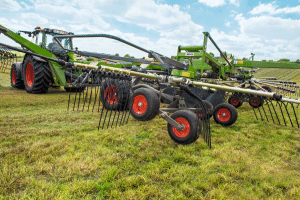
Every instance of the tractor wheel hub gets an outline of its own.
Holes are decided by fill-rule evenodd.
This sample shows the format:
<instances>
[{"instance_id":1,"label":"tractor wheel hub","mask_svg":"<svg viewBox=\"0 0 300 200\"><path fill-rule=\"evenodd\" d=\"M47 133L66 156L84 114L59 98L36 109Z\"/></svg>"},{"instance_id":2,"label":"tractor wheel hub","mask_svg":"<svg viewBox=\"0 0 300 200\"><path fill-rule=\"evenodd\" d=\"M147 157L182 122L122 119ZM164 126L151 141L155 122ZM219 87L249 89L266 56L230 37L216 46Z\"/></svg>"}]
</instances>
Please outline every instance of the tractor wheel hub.
<instances>
[{"instance_id":1,"label":"tractor wheel hub","mask_svg":"<svg viewBox=\"0 0 300 200\"><path fill-rule=\"evenodd\" d=\"M142 101L141 103L140 101L138 104L139 107L142 107L143 105Z\"/></svg>"}]
</instances>

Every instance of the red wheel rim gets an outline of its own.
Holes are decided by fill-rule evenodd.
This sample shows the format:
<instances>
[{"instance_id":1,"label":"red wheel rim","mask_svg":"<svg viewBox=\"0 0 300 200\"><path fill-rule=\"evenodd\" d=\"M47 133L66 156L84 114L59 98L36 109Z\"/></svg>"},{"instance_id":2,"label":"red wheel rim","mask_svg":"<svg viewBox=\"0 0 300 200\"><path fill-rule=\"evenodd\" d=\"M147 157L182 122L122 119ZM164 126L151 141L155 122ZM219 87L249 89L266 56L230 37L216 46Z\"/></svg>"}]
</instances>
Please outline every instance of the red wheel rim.
<instances>
[{"instance_id":1,"label":"red wheel rim","mask_svg":"<svg viewBox=\"0 0 300 200\"><path fill-rule=\"evenodd\" d=\"M178 117L180 118L176 118L175 120L178 124L186 126L185 127L185 128L179 132L175 127L172 127L174 133L177 137L182 138L186 137L189 134L190 130L190 125L187 119L186 119L182 117Z\"/></svg>"},{"instance_id":2,"label":"red wheel rim","mask_svg":"<svg viewBox=\"0 0 300 200\"><path fill-rule=\"evenodd\" d=\"M220 121L225 122L227 122L231 117L231 111L230 113L229 109L225 108L222 108L218 110L217 113L217 117Z\"/></svg>"},{"instance_id":3,"label":"red wheel rim","mask_svg":"<svg viewBox=\"0 0 300 200\"><path fill-rule=\"evenodd\" d=\"M34 81L34 72L33 65L30 63L27 64L25 75L26 73L26 81L28 86L32 86Z\"/></svg>"},{"instance_id":4,"label":"red wheel rim","mask_svg":"<svg viewBox=\"0 0 300 200\"><path fill-rule=\"evenodd\" d=\"M135 113L140 115L145 113L147 109L148 105L147 107L147 99L142 95L139 95L135 96L133 103L132 108Z\"/></svg>"},{"instance_id":5,"label":"red wheel rim","mask_svg":"<svg viewBox=\"0 0 300 200\"><path fill-rule=\"evenodd\" d=\"M250 99L252 105L255 106L259 106L260 104L261 103L259 98L255 97L254 97Z\"/></svg>"},{"instance_id":6,"label":"red wheel rim","mask_svg":"<svg viewBox=\"0 0 300 200\"><path fill-rule=\"evenodd\" d=\"M106 99L109 104L114 104L117 100L117 96L118 92L116 87L113 85L108 85L110 86L106 87L105 91L105 95Z\"/></svg>"},{"instance_id":7,"label":"red wheel rim","mask_svg":"<svg viewBox=\"0 0 300 200\"><path fill-rule=\"evenodd\" d=\"M16 82L16 73L14 68L12 71L12 83L15 84Z\"/></svg>"},{"instance_id":8,"label":"red wheel rim","mask_svg":"<svg viewBox=\"0 0 300 200\"><path fill-rule=\"evenodd\" d=\"M240 103L238 102L240 102L238 98L234 97L232 99L231 97L230 104L236 106Z\"/></svg>"}]
</instances>

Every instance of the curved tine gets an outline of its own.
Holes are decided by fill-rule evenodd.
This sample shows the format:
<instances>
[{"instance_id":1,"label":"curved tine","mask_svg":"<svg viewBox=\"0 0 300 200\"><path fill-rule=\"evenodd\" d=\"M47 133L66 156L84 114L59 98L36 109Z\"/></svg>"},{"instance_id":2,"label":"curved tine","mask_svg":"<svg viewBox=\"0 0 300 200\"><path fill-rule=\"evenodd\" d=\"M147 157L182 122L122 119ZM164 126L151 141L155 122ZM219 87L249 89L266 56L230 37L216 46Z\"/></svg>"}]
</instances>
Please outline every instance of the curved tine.
<instances>
[{"instance_id":1,"label":"curved tine","mask_svg":"<svg viewBox=\"0 0 300 200\"><path fill-rule=\"evenodd\" d=\"M271 111L269 104L269 99L267 99L264 101L268 104L267 105L270 112L270 115L272 119L274 124L275 124L275 123L272 112Z\"/></svg>"},{"instance_id":2,"label":"curved tine","mask_svg":"<svg viewBox=\"0 0 300 200\"><path fill-rule=\"evenodd\" d=\"M103 78L101 82L100 90L99 95L99 99L98 112L100 112L100 104L102 100L102 96L103 94L103 99L104 97L102 104L102 110L101 110L99 122L98 129L99 131L101 121L102 119L103 114L104 110L105 94L104 83L103 85L105 78Z\"/></svg>"},{"instance_id":3,"label":"curved tine","mask_svg":"<svg viewBox=\"0 0 300 200\"><path fill-rule=\"evenodd\" d=\"M272 106L273 109L278 121L279 125L281 124L279 118L277 114L274 106L272 100L270 100L270 102Z\"/></svg>"},{"instance_id":4,"label":"curved tine","mask_svg":"<svg viewBox=\"0 0 300 200\"><path fill-rule=\"evenodd\" d=\"M70 97L71 99L71 91L70 89L69 95L68 106L67 111L69 111L70 99L71 101ZM71 83L72 81L72 68L71 70Z\"/></svg>"},{"instance_id":5,"label":"curved tine","mask_svg":"<svg viewBox=\"0 0 300 200\"><path fill-rule=\"evenodd\" d=\"M107 129L109 126L110 122L113 110L113 106L116 102L117 106L118 104L117 102L119 97L119 92L117 89L117 101L112 103L111 106L112 104L112 109L110 111L110 115L108 119ZM113 97L115 97L115 94L113 90L112 91L111 93L113 93L112 96ZM117 82L116 79L111 79L114 80L115 84Z\"/></svg>"},{"instance_id":6,"label":"curved tine","mask_svg":"<svg viewBox=\"0 0 300 200\"><path fill-rule=\"evenodd\" d=\"M280 103L277 102L280 108L281 112L285 125L286 125L286 123L283 113Z\"/></svg>"},{"instance_id":7,"label":"curved tine","mask_svg":"<svg viewBox=\"0 0 300 200\"><path fill-rule=\"evenodd\" d=\"M88 110L86 111L89 111L89 108L90 106L93 93L92 90L93 92L93 87L96 87L94 86L95 82L95 79L94 81L95 77L94 70L91 75L91 90L90 97L88 105Z\"/></svg>"},{"instance_id":8,"label":"curved tine","mask_svg":"<svg viewBox=\"0 0 300 200\"><path fill-rule=\"evenodd\" d=\"M86 82L88 84L83 84L86 85L86 92L85 97L82 98L84 98L83 102L83 106L82 111L84 111L84 109L86 101L88 95L89 81L90 77L90 73L87 73L87 77Z\"/></svg>"},{"instance_id":9,"label":"curved tine","mask_svg":"<svg viewBox=\"0 0 300 200\"><path fill-rule=\"evenodd\" d=\"M112 80L111 78L107 78L108 87L108 91L109 95L108 93L107 96L108 94L110 98L112 97L111 92L112 94L111 90L112 86L111 88L111 80ZM106 109L106 111L102 127L103 130L104 126L106 119L108 111L112 109L113 104L110 104L109 102L108 109ZM104 103L106 100L106 95L106 91L104 91ZM107 89L105 88L104 88L105 90Z\"/></svg>"},{"instance_id":10,"label":"curved tine","mask_svg":"<svg viewBox=\"0 0 300 200\"><path fill-rule=\"evenodd\" d=\"M288 116L291 123L292 127L294 127L289 113L287 109L287 104L286 104L282 102L282 103L284 106Z\"/></svg>"},{"instance_id":11,"label":"curved tine","mask_svg":"<svg viewBox=\"0 0 300 200\"><path fill-rule=\"evenodd\" d=\"M125 107L126 109L128 108L128 110L126 110L127 115L128 114L127 120L126 123L127 125L130 115L130 110L129 106L131 107L132 107L133 106L130 106L130 102L130 97L133 92L132 85L130 80L129 79L127 83L130 87L129 92L127 96L127 101L126 99Z\"/></svg>"},{"instance_id":12,"label":"curved tine","mask_svg":"<svg viewBox=\"0 0 300 200\"><path fill-rule=\"evenodd\" d=\"M117 83L118 87L116 87L122 90L117 92L119 93L118 94L117 99L118 99L122 100L123 98L123 90L120 86L120 81L122 80L116 79L115 79ZM119 116L121 108L122 108L122 104L121 103L115 112L111 126L111 129L115 120L115 118L117 114L118 111L118 115ZM116 120L115 126L117 126L118 121L118 117L117 116L117 122Z\"/></svg>"},{"instance_id":13,"label":"curved tine","mask_svg":"<svg viewBox=\"0 0 300 200\"><path fill-rule=\"evenodd\" d=\"M267 120L268 123L269 121L266 114L265 110L263 105L261 106L264 112L265 116Z\"/></svg>"},{"instance_id":14,"label":"curved tine","mask_svg":"<svg viewBox=\"0 0 300 200\"><path fill-rule=\"evenodd\" d=\"M97 92L95 88L95 97L92 111L93 113L94 109L97 99L98 93L99 91L101 78L99 74L99 71L97 71L96 76L96 82Z\"/></svg>"},{"instance_id":15,"label":"curved tine","mask_svg":"<svg viewBox=\"0 0 300 200\"><path fill-rule=\"evenodd\" d=\"M290 103L293 109L295 117L295 119L297 123L298 128L300 128L299 125L297 116L293 103Z\"/></svg>"},{"instance_id":16,"label":"curved tine","mask_svg":"<svg viewBox=\"0 0 300 200\"><path fill-rule=\"evenodd\" d=\"M118 124L118 123L121 111L122 107L123 106L120 106L118 111L118 115L116 123L116 127ZM123 79L122 81L121 79L122 84L125 84ZM122 93L122 99L123 97L123 91ZM124 112L124 110L122 113L122 117ZM121 125L121 120L120 123ZM124 107L124 109L125 109L125 108Z\"/></svg>"}]
</instances>

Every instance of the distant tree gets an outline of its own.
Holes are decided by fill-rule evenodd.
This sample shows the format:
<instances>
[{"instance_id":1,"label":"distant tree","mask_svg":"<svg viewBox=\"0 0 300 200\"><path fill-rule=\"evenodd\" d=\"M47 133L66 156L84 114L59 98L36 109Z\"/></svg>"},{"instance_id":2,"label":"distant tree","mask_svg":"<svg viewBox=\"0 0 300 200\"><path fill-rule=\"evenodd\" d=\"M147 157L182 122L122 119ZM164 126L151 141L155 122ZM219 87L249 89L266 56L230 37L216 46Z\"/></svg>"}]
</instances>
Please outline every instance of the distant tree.
<instances>
[{"instance_id":1,"label":"distant tree","mask_svg":"<svg viewBox=\"0 0 300 200\"><path fill-rule=\"evenodd\" d=\"M136 58L134 56L130 56L130 58Z\"/></svg>"},{"instance_id":2,"label":"distant tree","mask_svg":"<svg viewBox=\"0 0 300 200\"><path fill-rule=\"evenodd\" d=\"M281 59L280 59L276 62L290 62L290 60L285 58Z\"/></svg>"},{"instance_id":3,"label":"distant tree","mask_svg":"<svg viewBox=\"0 0 300 200\"><path fill-rule=\"evenodd\" d=\"M294 62L300 64L300 60L298 59Z\"/></svg>"},{"instance_id":4,"label":"distant tree","mask_svg":"<svg viewBox=\"0 0 300 200\"><path fill-rule=\"evenodd\" d=\"M145 60L145 57L143 57L141 58Z\"/></svg>"},{"instance_id":5,"label":"distant tree","mask_svg":"<svg viewBox=\"0 0 300 200\"><path fill-rule=\"evenodd\" d=\"M87 61L94 61L94 58L87 58Z\"/></svg>"},{"instance_id":6,"label":"distant tree","mask_svg":"<svg viewBox=\"0 0 300 200\"><path fill-rule=\"evenodd\" d=\"M247 58L243 57L242 60L249 60Z\"/></svg>"},{"instance_id":7,"label":"distant tree","mask_svg":"<svg viewBox=\"0 0 300 200\"><path fill-rule=\"evenodd\" d=\"M119 57L119 53L117 53L114 55Z\"/></svg>"},{"instance_id":8,"label":"distant tree","mask_svg":"<svg viewBox=\"0 0 300 200\"><path fill-rule=\"evenodd\" d=\"M130 58L130 56L131 55L127 54L123 56L126 57Z\"/></svg>"}]
</instances>

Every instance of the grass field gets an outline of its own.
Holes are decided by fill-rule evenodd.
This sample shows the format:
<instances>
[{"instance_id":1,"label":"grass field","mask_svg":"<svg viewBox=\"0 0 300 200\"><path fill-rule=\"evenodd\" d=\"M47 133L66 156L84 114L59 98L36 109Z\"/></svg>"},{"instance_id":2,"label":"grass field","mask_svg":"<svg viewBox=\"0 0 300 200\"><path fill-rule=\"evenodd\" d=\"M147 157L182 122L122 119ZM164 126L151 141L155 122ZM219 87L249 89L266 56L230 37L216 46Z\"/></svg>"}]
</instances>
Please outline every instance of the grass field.
<instances>
[{"instance_id":1,"label":"grass field","mask_svg":"<svg viewBox=\"0 0 300 200\"><path fill-rule=\"evenodd\" d=\"M68 94L62 89L58 90L50 89L48 94L35 95L11 88L9 74L0 74L0 199L300 199L300 129L270 124L256 120L250 106L246 104L238 109L239 115L237 122L229 127L222 127L211 120L212 140L212 149L208 148L201 138L192 144L183 146L173 142L168 135L165 121L159 117L147 122L139 122L130 117L128 124L120 127L97 131L97 127L99 119L99 113L75 112L67 111Z\"/></svg>"}]
</instances>

